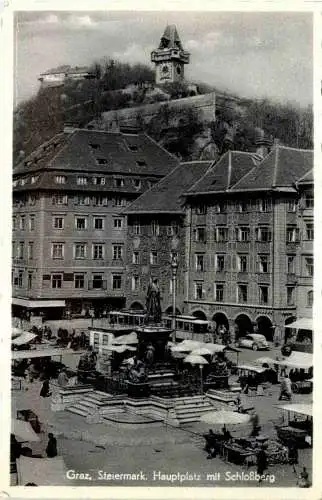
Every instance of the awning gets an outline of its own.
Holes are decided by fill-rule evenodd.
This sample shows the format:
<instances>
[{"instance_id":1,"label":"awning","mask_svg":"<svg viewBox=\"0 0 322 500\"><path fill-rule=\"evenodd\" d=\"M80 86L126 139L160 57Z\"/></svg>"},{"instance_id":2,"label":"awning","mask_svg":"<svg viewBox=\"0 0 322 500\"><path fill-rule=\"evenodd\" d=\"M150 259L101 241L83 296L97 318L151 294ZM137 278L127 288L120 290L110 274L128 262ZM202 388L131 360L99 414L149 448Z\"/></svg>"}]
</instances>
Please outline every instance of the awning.
<instances>
[{"instance_id":1,"label":"awning","mask_svg":"<svg viewBox=\"0 0 322 500\"><path fill-rule=\"evenodd\" d=\"M120 336L113 339L112 343L118 345L125 344L123 345L130 344L137 344L138 342L137 336L136 332L132 332L129 334Z\"/></svg>"},{"instance_id":2,"label":"awning","mask_svg":"<svg viewBox=\"0 0 322 500\"><path fill-rule=\"evenodd\" d=\"M243 370L250 371L258 373L263 373L266 369L262 367L251 365L247 365L242 364L244 365L238 365L237 368L239 370Z\"/></svg>"},{"instance_id":3,"label":"awning","mask_svg":"<svg viewBox=\"0 0 322 500\"><path fill-rule=\"evenodd\" d=\"M29 308L39 308L58 307L65 307L65 300L35 300L12 297L12 304Z\"/></svg>"},{"instance_id":4,"label":"awning","mask_svg":"<svg viewBox=\"0 0 322 500\"><path fill-rule=\"evenodd\" d=\"M66 468L63 457L45 458L37 458L21 456L17 461L18 486L24 486L28 483L33 483L39 486L63 486L71 483L69 482L66 476Z\"/></svg>"},{"instance_id":5,"label":"awning","mask_svg":"<svg viewBox=\"0 0 322 500\"><path fill-rule=\"evenodd\" d=\"M313 416L313 408L312 404L288 404L284 405L275 405L278 409L295 413L308 416Z\"/></svg>"},{"instance_id":6,"label":"awning","mask_svg":"<svg viewBox=\"0 0 322 500\"><path fill-rule=\"evenodd\" d=\"M81 355L86 351L74 351L73 349L63 348L45 348L43 349L15 351L12 352L12 360L26 359L33 358L40 358L45 357L60 356L73 354L74 355Z\"/></svg>"},{"instance_id":7,"label":"awning","mask_svg":"<svg viewBox=\"0 0 322 500\"><path fill-rule=\"evenodd\" d=\"M313 355L310 353L301 352L293 351L289 357L282 360L278 362L280 365L285 366L290 368L307 369L313 366Z\"/></svg>"},{"instance_id":8,"label":"awning","mask_svg":"<svg viewBox=\"0 0 322 500\"><path fill-rule=\"evenodd\" d=\"M308 330L313 330L313 319L311 318L300 318L292 323L285 325L285 328L301 329Z\"/></svg>"},{"instance_id":9,"label":"awning","mask_svg":"<svg viewBox=\"0 0 322 500\"><path fill-rule=\"evenodd\" d=\"M30 342L38 336L33 333L29 332L24 332L18 337L12 340L12 344L17 346L26 344Z\"/></svg>"},{"instance_id":10,"label":"awning","mask_svg":"<svg viewBox=\"0 0 322 500\"><path fill-rule=\"evenodd\" d=\"M11 418L11 433L15 435L15 436L18 441L27 442L40 442L40 438L39 437L35 432L29 422L13 418L12 420Z\"/></svg>"}]
</instances>

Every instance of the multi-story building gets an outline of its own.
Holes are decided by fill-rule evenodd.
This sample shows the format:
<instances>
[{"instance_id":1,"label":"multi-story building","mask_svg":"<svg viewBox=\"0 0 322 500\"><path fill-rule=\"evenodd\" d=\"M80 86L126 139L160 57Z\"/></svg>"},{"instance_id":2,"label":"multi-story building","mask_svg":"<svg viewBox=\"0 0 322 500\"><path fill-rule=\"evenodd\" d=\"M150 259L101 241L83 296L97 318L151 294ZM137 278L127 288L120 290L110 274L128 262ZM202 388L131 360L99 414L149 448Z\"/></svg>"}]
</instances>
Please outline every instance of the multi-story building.
<instances>
[{"instance_id":1,"label":"multi-story building","mask_svg":"<svg viewBox=\"0 0 322 500\"><path fill-rule=\"evenodd\" d=\"M52 310L56 317L65 312L84 313L85 309L120 308L125 304L125 262L126 218L121 212L126 206L177 166L179 161L142 133L113 133L82 129L77 129L57 135L20 163L13 171L13 209L12 270L13 306L18 313L28 310L42 311L49 315Z\"/></svg>"},{"instance_id":2,"label":"multi-story building","mask_svg":"<svg viewBox=\"0 0 322 500\"><path fill-rule=\"evenodd\" d=\"M145 298L149 280L153 278L157 278L161 292L163 312L171 313L173 300L173 286L171 262L175 255L178 262L176 296L176 308L178 313L183 312L185 281L185 261L186 243L185 210L183 193L197 181L207 170L212 162L206 161L182 163L156 185L142 195L123 211L128 215L127 260L127 277L126 287L127 307L134 308L145 308Z\"/></svg>"},{"instance_id":3,"label":"multi-story building","mask_svg":"<svg viewBox=\"0 0 322 500\"><path fill-rule=\"evenodd\" d=\"M212 320L218 325L223 324L236 336L257 330L271 340L273 333L273 325L285 325L300 315L308 316L311 312L313 300L312 284L313 266L312 242L313 238L313 200L312 179L313 152L277 146L260 162L257 155L237 152L228 152L198 181L187 192L186 235L186 254L187 284L185 301L190 312L202 318Z\"/></svg>"}]
</instances>

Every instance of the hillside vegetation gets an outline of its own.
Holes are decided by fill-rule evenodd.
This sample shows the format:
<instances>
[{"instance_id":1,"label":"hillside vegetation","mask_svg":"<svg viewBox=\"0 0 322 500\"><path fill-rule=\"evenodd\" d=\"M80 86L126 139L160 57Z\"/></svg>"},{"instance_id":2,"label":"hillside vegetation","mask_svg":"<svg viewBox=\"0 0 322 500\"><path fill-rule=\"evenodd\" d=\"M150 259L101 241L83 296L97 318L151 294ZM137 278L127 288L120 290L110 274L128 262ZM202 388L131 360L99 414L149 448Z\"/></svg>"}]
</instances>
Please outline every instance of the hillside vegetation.
<instances>
[{"instance_id":1,"label":"hillside vegetation","mask_svg":"<svg viewBox=\"0 0 322 500\"><path fill-rule=\"evenodd\" d=\"M132 107L151 102L157 102L166 99L161 92L147 98L147 91L154 81L154 73L148 66L124 64L116 61L109 60L102 63L95 63L91 68L96 78L79 82L69 81L59 87L41 87L35 96L19 105L14 112L14 133L13 156L14 164L41 144L63 129L65 124L74 124L78 126L84 126L91 121L100 118L102 112L125 107ZM197 157L201 144L211 141L215 144L217 155L223 154L228 148L249 151L254 150L255 128L262 128L267 136L279 140L282 144L306 149L313 147L313 117L312 108L302 109L289 104L277 104L266 100L242 100L238 107L225 106L225 98L221 96L220 110L210 128L210 137L194 108L186 108L180 112L165 105L161 107L148 125L138 116L138 125L170 151L185 160ZM169 84L163 88L171 99L190 96L187 84ZM213 90L210 86L198 84L198 93L205 93ZM133 89L126 93L120 90L132 85ZM177 125L173 126L174 120Z\"/></svg>"}]
</instances>

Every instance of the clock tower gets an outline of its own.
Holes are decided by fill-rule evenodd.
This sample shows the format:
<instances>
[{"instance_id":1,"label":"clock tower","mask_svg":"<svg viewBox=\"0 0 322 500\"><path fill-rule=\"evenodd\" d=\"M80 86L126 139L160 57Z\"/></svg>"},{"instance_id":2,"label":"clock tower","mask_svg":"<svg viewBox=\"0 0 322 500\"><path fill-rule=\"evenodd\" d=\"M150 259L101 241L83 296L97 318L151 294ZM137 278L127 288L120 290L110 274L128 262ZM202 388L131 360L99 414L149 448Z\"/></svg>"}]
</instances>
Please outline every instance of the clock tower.
<instances>
[{"instance_id":1,"label":"clock tower","mask_svg":"<svg viewBox=\"0 0 322 500\"><path fill-rule=\"evenodd\" d=\"M159 47L151 53L151 61L155 63L156 67L156 84L172 83L177 82L182 82L184 79L184 65L189 63L190 55L187 51L184 50L175 25L168 25L165 30L160 42Z\"/></svg>"}]
</instances>

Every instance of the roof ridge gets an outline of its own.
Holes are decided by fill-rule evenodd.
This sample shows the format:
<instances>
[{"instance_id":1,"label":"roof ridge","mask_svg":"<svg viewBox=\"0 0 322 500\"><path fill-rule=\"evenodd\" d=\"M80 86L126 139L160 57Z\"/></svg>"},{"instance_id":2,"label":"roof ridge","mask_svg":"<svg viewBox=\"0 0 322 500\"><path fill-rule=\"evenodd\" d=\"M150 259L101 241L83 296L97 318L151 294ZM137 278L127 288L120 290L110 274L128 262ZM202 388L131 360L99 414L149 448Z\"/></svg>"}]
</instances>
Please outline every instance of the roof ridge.
<instances>
[{"instance_id":1,"label":"roof ridge","mask_svg":"<svg viewBox=\"0 0 322 500\"><path fill-rule=\"evenodd\" d=\"M162 146L155 141L152 137L147 134L144 131L142 135L149 139L152 142L161 149L174 159L180 164L180 161L178 157L171 153Z\"/></svg>"},{"instance_id":2,"label":"roof ridge","mask_svg":"<svg viewBox=\"0 0 322 500\"><path fill-rule=\"evenodd\" d=\"M275 150L275 158L274 167L273 178L272 187L274 187L276 186L277 178L277 172L279 164L279 147L276 147Z\"/></svg>"},{"instance_id":3,"label":"roof ridge","mask_svg":"<svg viewBox=\"0 0 322 500\"><path fill-rule=\"evenodd\" d=\"M273 149L278 148L282 149L286 149L301 152L309 152L313 153L314 151L314 149L310 149L298 148L293 147L279 144L275 144L273 147Z\"/></svg>"},{"instance_id":4,"label":"roof ridge","mask_svg":"<svg viewBox=\"0 0 322 500\"><path fill-rule=\"evenodd\" d=\"M228 176L227 185L226 189L229 189L231 179L232 169L232 152L230 149L228 152Z\"/></svg>"},{"instance_id":5,"label":"roof ridge","mask_svg":"<svg viewBox=\"0 0 322 500\"><path fill-rule=\"evenodd\" d=\"M61 148L58 149L48 163L47 166L51 166L52 165L54 161L57 157L67 146L70 142L72 138L76 133L76 131L74 131L70 133L69 134L65 143L66 144L63 144Z\"/></svg>"},{"instance_id":6,"label":"roof ridge","mask_svg":"<svg viewBox=\"0 0 322 500\"><path fill-rule=\"evenodd\" d=\"M191 186L190 187L187 192L188 194L195 186L196 185L210 172L212 168L215 168L216 164L219 163L222 157L219 157L221 158L217 161L214 160L213 163L210 159L211 162L208 168L204 174Z\"/></svg>"}]
</instances>

